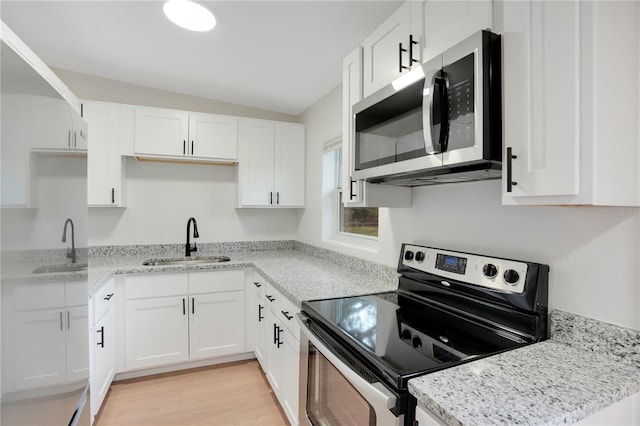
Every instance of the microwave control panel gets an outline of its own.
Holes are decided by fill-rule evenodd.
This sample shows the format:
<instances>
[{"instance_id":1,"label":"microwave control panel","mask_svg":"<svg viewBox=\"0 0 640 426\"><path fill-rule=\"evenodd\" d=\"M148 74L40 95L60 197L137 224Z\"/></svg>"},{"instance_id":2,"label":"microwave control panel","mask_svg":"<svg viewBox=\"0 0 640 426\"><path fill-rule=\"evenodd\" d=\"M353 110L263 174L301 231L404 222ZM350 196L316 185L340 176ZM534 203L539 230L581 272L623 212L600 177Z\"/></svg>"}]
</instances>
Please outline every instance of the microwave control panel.
<instances>
[{"instance_id":1,"label":"microwave control panel","mask_svg":"<svg viewBox=\"0 0 640 426\"><path fill-rule=\"evenodd\" d=\"M523 293L528 269L527 263L518 261L484 256L418 246L406 245L404 249L402 260L403 265L428 273L442 277L441 285L446 286L450 285L445 279L449 278L499 291L515 293Z\"/></svg>"}]
</instances>

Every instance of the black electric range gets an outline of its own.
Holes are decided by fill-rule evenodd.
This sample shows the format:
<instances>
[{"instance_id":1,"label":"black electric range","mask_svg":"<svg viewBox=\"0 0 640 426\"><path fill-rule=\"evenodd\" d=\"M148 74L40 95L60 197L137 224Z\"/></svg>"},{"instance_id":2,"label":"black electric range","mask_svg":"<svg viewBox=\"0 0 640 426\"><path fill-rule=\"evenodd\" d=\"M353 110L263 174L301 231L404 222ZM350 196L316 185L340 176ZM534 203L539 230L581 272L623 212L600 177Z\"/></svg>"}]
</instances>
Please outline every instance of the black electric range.
<instances>
[{"instance_id":1,"label":"black electric range","mask_svg":"<svg viewBox=\"0 0 640 426\"><path fill-rule=\"evenodd\" d=\"M547 312L548 284L548 265L407 244L403 244L398 265L399 281L398 290L393 292L304 302L302 306L306 327L343 361L347 361L351 368L371 383L379 381L398 396L397 406L392 409L399 413L405 412L408 398L407 382L412 378L543 340L548 337Z\"/></svg>"}]
</instances>

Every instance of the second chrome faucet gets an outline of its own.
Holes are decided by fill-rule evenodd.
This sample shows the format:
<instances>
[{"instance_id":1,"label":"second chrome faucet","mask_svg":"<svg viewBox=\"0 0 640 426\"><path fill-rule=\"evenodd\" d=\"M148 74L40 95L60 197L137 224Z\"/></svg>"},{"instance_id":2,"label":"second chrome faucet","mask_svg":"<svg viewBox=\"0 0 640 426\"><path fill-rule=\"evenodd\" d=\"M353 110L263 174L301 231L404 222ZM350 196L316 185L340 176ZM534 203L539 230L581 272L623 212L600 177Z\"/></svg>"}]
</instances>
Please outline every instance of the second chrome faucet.
<instances>
[{"instance_id":1,"label":"second chrome faucet","mask_svg":"<svg viewBox=\"0 0 640 426\"><path fill-rule=\"evenodd\" d=\"M193 238L199 238L199 235L197 227L197 223L196 218L192 217L188 219L187 226L187 232L185 248L185 256L190 257L191 253L197 251L197 246L194 240L193 246L190 242L190 227L193 222Z\"/></svg>"}]
</instances>

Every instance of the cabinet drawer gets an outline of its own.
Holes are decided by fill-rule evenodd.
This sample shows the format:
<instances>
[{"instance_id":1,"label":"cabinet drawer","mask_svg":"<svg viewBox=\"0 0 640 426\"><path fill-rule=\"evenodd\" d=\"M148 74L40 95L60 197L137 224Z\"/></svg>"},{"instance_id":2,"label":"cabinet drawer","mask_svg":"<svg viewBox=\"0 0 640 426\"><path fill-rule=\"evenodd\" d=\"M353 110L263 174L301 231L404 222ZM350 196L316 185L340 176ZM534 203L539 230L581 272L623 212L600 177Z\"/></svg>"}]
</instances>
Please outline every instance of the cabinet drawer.
<instances>
[{"instance_id":1,"label":"cabinet drawer","mask_svg":"<svg viewBox=\"0 0 640 426\"><path fill-rule=\"evenodd\" d=\"M32 283L26 283L16 284L14 288L14 307L15 311L30 310L58 308L65 306L65 282L34 282Z\"/></svg>"},{"instance_id":2,"label":"cabinet drawer","mask_svg":"<svg viewBox=\"0 0 640 426\"><path fill-rule=\"evenodd\" d=\"M264 300L265 298L266 281L264 277L259 274L260 273L255 272L253 278L251 282L254 287L255 287L257 295L259 299Z\"/></svg>"},{"instance_id":3,"label":"cabinet drawer","mask_svg":"<svg viewBox=\"0 0 640 426\"><path fill-rule=\"evenodd\" d=\"M65 285L65 306L86 306L88 302L88 283L85 279L81 281L77 281L67 282Z\"/></svg>"},{"instance_id":4,"label":"cabinet drawer","mask_svg":"<svg viewBox=\"0 0 640 426\"><path fill-rule=\"evenodd\" d=\"M153 298L160 297L184 295L188 293L188 274L184 273L182 274L162 274L131 276L125 277L125 289L126 299Z\"/></svg>"},{"instance_id":5,"label":"cabinet drawer","mask_svg":"<svg viewBox=\"0 0 640 426\"><path fill-rule=\"evenodd\" d=\"M107 310L111 307L113 303L114 289L114 279L110 279L102 288L95 293L93 304L94 304L94 316L91 322L95 323L99 321Z\"/></svg>"},{"instance_id":6,"label":"cabinet drawer","mask_svg":"<svg viewBox=\"0 0 640 426\"><path fill-rule=\"evenodd\" d=\"M190 294L206 293L230 291L244 290L244 271L239 269L235 270L224 270L201 272L197 272L189 273L189 279L188 288Z\"/></svg>"},{"instance_id":7,"label":"cabinet drawer","mask_svg":"<svg viewBox=\"0 0 640 426\"><path fill-rule=\"evenodd\" d=\"M297 340L299 340L299 327L295 319L295 315L301 310L295 306L295 304L288 299L277 290L270 284L267 284L265 298L268 307L286 328L294 335Z\"/></svg>"},{"instance_id":8,"label":"cabinet drawer","mask_svg":"<svg viewBox=\"0 0 640 426\"><path fill-rule=\"evenodd\" d=\"M300 338L300 333L299 326L296 320L295 321L295 317L300 311L300 309L296 307L294 303L282 295L280 293L280 297L278 305L279 311L278 309L277 315L280 319L282 323L291 333L295 338L298 342Z\"/></svg>"}]
</instances>

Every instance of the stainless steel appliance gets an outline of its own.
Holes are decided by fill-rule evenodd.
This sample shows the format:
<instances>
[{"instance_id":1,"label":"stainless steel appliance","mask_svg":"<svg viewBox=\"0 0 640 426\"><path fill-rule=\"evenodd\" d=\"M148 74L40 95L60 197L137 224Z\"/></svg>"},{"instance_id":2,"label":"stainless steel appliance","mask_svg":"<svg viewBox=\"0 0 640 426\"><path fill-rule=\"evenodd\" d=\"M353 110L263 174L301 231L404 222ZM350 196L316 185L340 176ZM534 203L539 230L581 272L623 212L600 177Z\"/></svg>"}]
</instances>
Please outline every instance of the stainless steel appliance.
<instances>
[{"instance_id":1,"label":"stainless steel appliance","mask_svg":"<svg viewBox=\"0 0 640 426\"><path fill-rule=\"evenodd\" d=\"M396 292L304 302L298 319L302 327L301 350L303 357L301 364L301 424L327 425L412 425L416 401L408 392L407 383L412 378L543 340L548 337L547 315L548 265L408 244L403 244L398 267L399 286Z\"/></svg>"},{"instance_id":2,"label":"stainless steel appliance","mask_svg":"<svg viewBox=\"0 0 640 426\"><path fill-rule=\"evenodd\" d=\"M501 177L502 142L501 107L500 36L486 31L480 31L357 104L353 106L354 121L354 179L364 179L371 182L407 186L412 186L497 178Z\"/></svg>"}]
</instances>

